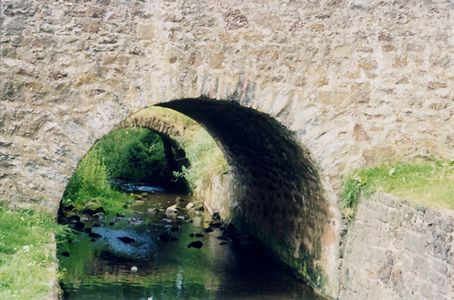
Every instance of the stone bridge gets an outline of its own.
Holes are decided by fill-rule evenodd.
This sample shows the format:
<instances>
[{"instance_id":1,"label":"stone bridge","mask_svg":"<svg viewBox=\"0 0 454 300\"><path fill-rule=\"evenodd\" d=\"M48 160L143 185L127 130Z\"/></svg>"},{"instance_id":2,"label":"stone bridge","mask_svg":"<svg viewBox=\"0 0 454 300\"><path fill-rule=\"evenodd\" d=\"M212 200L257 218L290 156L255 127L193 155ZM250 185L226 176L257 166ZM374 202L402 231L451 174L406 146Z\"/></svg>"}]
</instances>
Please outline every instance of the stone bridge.
<instances>
[{"instance_id":1,"label":"stone bridge","mask_svg":"<svg viewBox=\"0 0 454 300\"><path fill-rule=\"evenodd\" d=\"M389 161L413 159L426 156L454 160L454 16L454 4L451 0L416 1L317 0L297 1L226 1L204 0L147 1L95 0L87 1L1 0L0 124L0 198L15 206L41 206L55 211L68 181L78 162L96 141L117 126L130 115L148 106L158 104L184 113L204 125L223 148L234 175L234 201L239 222L252 231L286 262L295 267L315 286L332 296L337 295L341 219L338 195L342 177L357 168Z\"/></svg>"}]
</instances>

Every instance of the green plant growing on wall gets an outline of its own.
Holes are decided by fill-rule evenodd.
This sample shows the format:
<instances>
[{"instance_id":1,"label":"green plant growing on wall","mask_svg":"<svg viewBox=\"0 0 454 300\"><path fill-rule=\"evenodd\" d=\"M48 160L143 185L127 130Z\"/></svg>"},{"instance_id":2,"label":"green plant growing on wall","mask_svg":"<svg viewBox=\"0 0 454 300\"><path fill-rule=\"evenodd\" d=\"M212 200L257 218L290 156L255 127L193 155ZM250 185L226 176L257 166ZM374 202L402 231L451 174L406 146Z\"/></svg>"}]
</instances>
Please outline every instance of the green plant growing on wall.
<instances>
[{"instance_id":1,"label":"green plant growing on wall","mask_svg":"<svg viewBox=\"0 0 454 300\"><path fill-rule=\"evenodd\" d=\"M67 187L63 200L64 204L68 204L68 202L72 202L77 205L84 205L83 201L88 201L89 198L103 196L109 192L110 188L108 180L108 173L106 168L99 153L96 149L92 149L81 161L78 166Z\"/></svg>"},{"instance_id":2,"label":"green plant growing on wall","mask_svg":"<svg viewBox=\"0 0 454 300\"><path fill-rule=\"evenodd\" d=\"M185 167L179 172L174 173L175 177L185 178L192 190L196 189L197 187L210 182L213 176L224 174L228 172L228 165L223 153L211 135L199 124L190 118L176 111L162 107L152 106L138 113L137 115L145 118L154 116L158 116L162 120L172 124L176 127L181 129L184 135L175 138L178 144L185 150L186 156L190 163L190 167Z\"/></svg>"},{"instance_id":3,"label":"green plant growing on wall","mask_svg":"<svg viewBox=\"0 0 454 300\"><path fill-rule=\"evenodd\" d=\"M186 155L190 163L190 167L188 168L183 167L183 171L175 173L175 175L184 177L190 185L191 189L195 189L199 185L210 180L212 176L223 174L228 171L228 166L223 154L212 137L210 136L208 132L198 125L197 128L193 128L193 130L188 137L184 137L180 139L180 143L181 143L186 152Z\"/></svg>"}]
</instances>

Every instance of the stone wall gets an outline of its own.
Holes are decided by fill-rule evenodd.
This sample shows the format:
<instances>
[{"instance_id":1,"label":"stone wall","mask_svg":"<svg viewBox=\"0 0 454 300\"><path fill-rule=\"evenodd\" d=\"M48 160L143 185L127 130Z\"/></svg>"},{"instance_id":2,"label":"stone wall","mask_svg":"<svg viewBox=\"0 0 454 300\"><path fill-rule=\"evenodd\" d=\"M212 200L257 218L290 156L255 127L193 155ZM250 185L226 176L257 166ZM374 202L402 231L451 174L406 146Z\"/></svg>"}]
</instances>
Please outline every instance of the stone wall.
<instances>
[{"instance_id":1,"label":"stone wall","mask_svg":"<svg viewBox=\"0 0 454 300\"><path fill-rule=\"evenodd\" d=\"M146 128L151 130L170 139L174 140L183 135L185 128L183 127L176 126L176 124L172 123L167 119L160 117L159 114L153 114L141 115L139 111L138 113L134 114L127 118L114 128L114 130L125 128L135 127Z\"/></svg>"},{"instance_id":2,"label":"stone wall","mask_svg":"<svg viewBox=\"0 0 454 300\"><path fill-rule=\"evenodd\" d=\"M383 193L379 193L368 199L362 199L359 205L357 215L346 236L346 243L343 253L341 273L339 299L422 299L450 300L454 298L454 211L432 209L414 208L400 198Z\"/></svg>"},{"instance_id":3,"label":"stone wall","mask_svg":"<svg viewBox=\"0 0 454 300\"><path fill-rule=\"evenodd\" d=\"M259 1L122 1L118 0L98 1L4 0L1 4L0 120L0 197L17 202L49 200L49 206L56 207L68 179L80 159L95 141L131 114L149 105L179 99L205 96L214 99L229 99L273 116L291 130L297 132L300 141L313 154L330 183L336 188L342 175L353 169L380 161L424 154L453 159L454 117L452 75L454 71L452 31L454 4L450 1L364 1L360 0L263 2Z\"/></svg>"},{"instance_id":4,"label":"stone wall","mask_svg":"<svg viewBox=\"0 0 454 300\"><path fill-rule=\"evenodd\" d=\"M233 180L231 174L223 174L212 177L209 182L203 184L195 190L195 196L200 199L203 199L204 206L210 216L217 212L223 220L231 221L233 216L234 203L231 201L236 197L232 194L233 188L232 184Z\"/></svg>"},{"instance_id":5,"label":"stone wall","mask_svg":"<svg viewBox=\"0 0 454 300\"><path fill-rule=\"evenodd\" d=\"M208 99L230 103L265 114L293 133L292 138L318 179L321 192L304 202L312 187L300 183L288 189L300 189L294 194L283 190L275 191L281 201L257 206L244 202L248 209L262 214L259 220L265 220L274 205L282 212L292 206L301 206L290 222L301 231L287 231L288 243L310 245L321 259L315 263L327 273L326 294L335 295L338 281L337 268L340 216L337 196L342 177L354 169L388 160L411 159L420 156L454 159L454 86L452 82L454 72L453 49L454 2L444 0L379 1L351 0L263 1L165 0L98 0L76 1L28 0L2 0L0 11L0 198L14 206L40 205L55 211L68 181L79 161L96 141L133 113L148 106L180 99ZM260 180L246 182L248 167L239 167L236 174L235 193L255 195L252 191L260 190ZM243 120L243 127L250 132L260 132L260 128ZM244 160L255 156L232 157L243 166L251 166ZM224 128L219 136L226 137L228 128ZM300 251L294 251L289 257L299 256Z\"/></svg>"}]
</instances>

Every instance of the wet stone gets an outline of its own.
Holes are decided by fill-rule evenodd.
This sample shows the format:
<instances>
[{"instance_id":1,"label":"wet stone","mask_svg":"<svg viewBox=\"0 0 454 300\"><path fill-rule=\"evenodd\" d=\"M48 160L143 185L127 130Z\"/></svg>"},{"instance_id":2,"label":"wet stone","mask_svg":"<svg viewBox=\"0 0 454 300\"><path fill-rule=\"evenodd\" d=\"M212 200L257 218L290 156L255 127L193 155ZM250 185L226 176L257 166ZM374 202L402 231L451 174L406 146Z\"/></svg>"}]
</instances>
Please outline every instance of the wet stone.
<instances>
[{"instance_id":1,"label":"wet stone","mask_svg":"<svg viewBox=\"0 0 454 300\"><path fill-rule=\"evenodd\" d=\"M76 221L78 222L74 223L74 229L80 231L86 226L82 223L83 222Z\"/></svg>"},{"instance_id":2,"label":"wet stone","mask_svg":"<svg viewBox=\"0 0 454 300\"><path fill-rule=\"evenodd\" d=\"M190 243L186 246L189 248L201 248L203 246L203 242L199 241L195 241Z\"/></svg>"},{"instance_id":3,"label":"wet stone","mask_svg":"<svg viewBox=\"0 0 454 300\"><path fill-rule=\"evenodd\" d=\"M99 234L92 232L87 235L91 238L99 238L103 237Z\"/></svg>"},{"instance_id":4,"label":"wet stone","mask_svg":"<svg viewBox=\"0 0 454 300\"><path fill-rule=\"evenodd\" d=\"M116 238L118 239L124 243L126 244L130 244L136 241L135 239L131 238L124 236L126 237L120 237Z\"/></svg>"}]
</instances>

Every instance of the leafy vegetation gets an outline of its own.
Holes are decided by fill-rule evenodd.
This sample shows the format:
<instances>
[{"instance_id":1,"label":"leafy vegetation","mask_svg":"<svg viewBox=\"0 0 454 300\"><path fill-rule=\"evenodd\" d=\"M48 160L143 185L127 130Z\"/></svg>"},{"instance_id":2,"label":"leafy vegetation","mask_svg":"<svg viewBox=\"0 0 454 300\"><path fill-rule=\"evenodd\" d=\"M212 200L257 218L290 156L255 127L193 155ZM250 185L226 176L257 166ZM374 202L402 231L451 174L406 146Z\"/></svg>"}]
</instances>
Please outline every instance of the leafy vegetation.
<instances>
[{"instance_id":1,"label":"leafy vegetation","mask_svg":"<svg viewBox=\"0 0 454 300\"><path fill-rule=\"evenodd\" d=\"M367 197L378 191L388 192L406 199L418 206L454 209L454 161L435 161L434 162L414 163L400 163L396 165L386 165L378 166L361 170L348 177L343 186L342 196L344 209L344 215L348 218L352 217L359 198L362 195Z\"/></svg>"},{"instance_id":2,"label":"leafy vegetation","mask_svg":"<svg viewBox=\"0 0 454 300\"><path fill-rule=\"evenodd\" d=\"M163 143L159 135L153 133L149 130L140 128L133 128L114 131L105 136L94 146L80 162L66 189L63 199L63 205L67 206L72 203L79 211L90 202L94 202L102 206L108 215L128 212L127 208L133 199L129 196L114 189L111 183L117 180L122 180L130 182L142 182L155 185L164 186L172 184L174 177L165 160Z\"/></svg>"},{"instance_id":3,"label":"leafy vegetation","mask_svg":"<svg viewBox=\"0 0 454 300\"><path fill-rule=\"evenodd\" d=\"M109 183L109 177L107 169L96 147L89 151L79 164L66 189L62 202L64 206L74 205L76 209L81 210L90 202L96 202L103 207L106 213L110 216L125 211L125 204L131 203L131 199L127 194L114 190Z\"/></svg>"},{"instance_id":4,"label":"leafy vegetation","mask_svg":"<svg viewBox=\"0 0 454 300\"><path fill-rule=\"evenodd\" d=\"M115 180L117 179L132 182L142 182L160 186L167 185L173 178L165 159L163 143L160 136L147 129L139 128L132 128L128 129L121 129L110 133L100 140L95 147L98 151L108 172L108 178Z\"/></svg>"},{"instance_id":5,"label":"leafy vegetation","mask_svg":"<svg viewBox=\"0 0 454 300\"><path fill-rule=\"evenodd\" d=\"M53 241L54 234L60 235L64 234L67 230L66 226L57 225L53 216L49 213L38 211L31 211L27 210L13 211L0 206L0 299L16 299L20 300L37 299L48 299L49 294L52 290L50 283L56 276L51 267L55 261L54 254L50 245Z\"/></svg>"}]
</instances>

